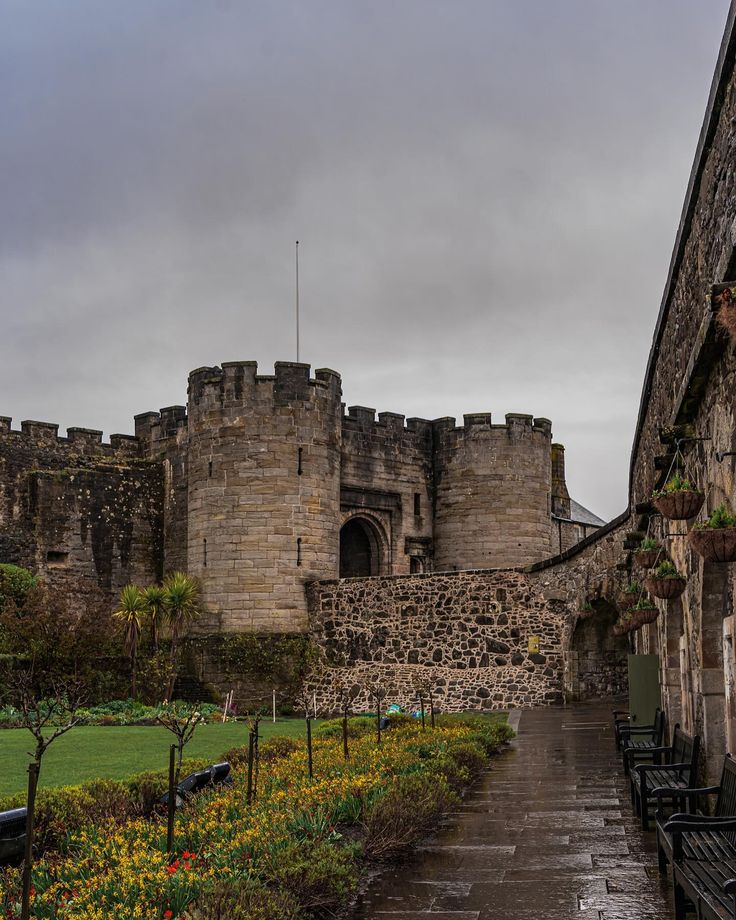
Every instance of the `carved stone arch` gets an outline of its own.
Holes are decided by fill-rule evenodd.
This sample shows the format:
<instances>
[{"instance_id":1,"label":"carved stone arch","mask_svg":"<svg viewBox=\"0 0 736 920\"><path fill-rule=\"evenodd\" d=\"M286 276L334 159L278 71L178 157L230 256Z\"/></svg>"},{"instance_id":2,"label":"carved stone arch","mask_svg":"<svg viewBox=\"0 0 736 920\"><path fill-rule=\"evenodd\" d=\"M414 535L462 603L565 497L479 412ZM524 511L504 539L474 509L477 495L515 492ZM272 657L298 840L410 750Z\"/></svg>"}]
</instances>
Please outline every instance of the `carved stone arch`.
<instances>
[{"instance_id":1,"label":"carved stone arch","mask_svg":"<svg viewBox=\"0 0 736 920\"><path fill-rule=\"evenodd\" d=\"M390 543L382 521L372 514L361 509L344 513L340 533L339 578L364 577L390 573Z\"/></svg>"},{"instance_id":2,"label":"carved stone arch","mask_svg":"<svg viewBox=\"0 0 736 920\"><path fill-rule=\"evenodd\" d=\"M627 676L626 668L628 645L627 638L614 636L612 628L619 614L614 605L604 598L598 598L593 602L594 610L593 616L586 619L578 618L572 622L565 643L567 647L565 667L565 689L568 699L579 700L617 696L625 691Z\"/></svg>"}]
</instances>

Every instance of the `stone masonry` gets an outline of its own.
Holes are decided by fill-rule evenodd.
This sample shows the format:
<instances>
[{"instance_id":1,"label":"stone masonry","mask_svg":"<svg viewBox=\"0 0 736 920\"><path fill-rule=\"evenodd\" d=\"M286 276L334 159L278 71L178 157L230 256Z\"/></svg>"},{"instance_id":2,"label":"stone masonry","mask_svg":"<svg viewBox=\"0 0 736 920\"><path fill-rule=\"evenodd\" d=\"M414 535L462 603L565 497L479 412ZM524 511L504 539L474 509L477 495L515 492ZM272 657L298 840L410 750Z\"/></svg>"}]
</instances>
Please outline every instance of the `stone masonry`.
<instances>
[{"instance_id":1,"label":"stone masonry","mask_svg":"<svg viewBox=\"0 0 736 920\"><path fill-rule=\"evenodd\" d=\"M246 361L196 369L189 377L188 404L136 415L134 437L114 435L107 446L100 432L73 428L61 439L56 424L23 421L20 432L12 429L10 418L0 418L0 562L23 563L52 581L79 577L114 593L129 580L146 585L179 568L201 579L206 611L196 628L200 634L306 632L309 628L306 585L340 576L382 576L530 564L577 540L591 525L574 520L565 482L563 449L553 444L550 421L511 413L500 425L487 413L466 415L461 426L447 418L429 421L353 405L344 412L340 376L329 369L311 373L308 364L277 363L273 375L259 375L256 363Z\"/></svg>"}]
</instances>

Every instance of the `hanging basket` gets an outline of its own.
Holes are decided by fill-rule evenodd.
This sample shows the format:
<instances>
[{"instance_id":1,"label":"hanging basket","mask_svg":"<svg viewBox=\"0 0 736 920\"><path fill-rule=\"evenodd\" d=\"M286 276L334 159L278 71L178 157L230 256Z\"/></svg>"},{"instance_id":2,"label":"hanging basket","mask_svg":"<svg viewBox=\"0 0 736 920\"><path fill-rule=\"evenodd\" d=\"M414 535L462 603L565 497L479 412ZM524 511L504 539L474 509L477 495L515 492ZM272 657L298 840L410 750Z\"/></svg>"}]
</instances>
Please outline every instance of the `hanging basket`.
<instances>
[{"instance_id":1,"label":"hanging basket","mask_svg":"<svg viewBox=\"0 0 736 920\"><path fill-rule=\"evenodd\" d=\"M639 550L634 553L634 559L637 565L646 569L652 568L663 553L662 547L650 550Z\"/></svg>"},{"instance_id":2,"label":"hanging basket","mask_svg":"<svg viewBox=\"0 0 736 920\"><path fill-rule=\"evenodd\" d=\"M670 600L678 597L684 592L686 585L686 579L683 577L659 577L655 575L651 575L643 581L650 594L660 599Z\"/></svg>"},{"instance_id":3,"label":"hanging basket","mask_svg":"<svg viewBox=\"0 0 736 920\"><path fill-rule=\"evenodd\" d=\"M699 491L676 491L660 495L652 499L652 503L663 516L671 520L686 520L695 517L703 506L705 495Z\"/></svg>"},{"instance_id":4,"label":"hanging basket","mask_svg":"<svg viewBox=\"0 0 736 920\"><path fill-rule=\"evenodd\" d=\"M634 628L638 629L645 625L655 622L659 616L659 612L658 608L645 608L632 611L632 620L637 624Z\"/></svg>"},{"instance_id":5,"label":"hanging basket","mask_svg":"<svg viewBox=\"0 0 736 920\"><path fill-rule=\"evenodd\" d=\"M617 599L617 605L620 610L628 611L634 607L638 601L639 597L639 592L620 592Z\"/></svg>"},{"instance_id":6,"label":"hanging basket","mask_svg":"<svg viewBox=\"0 0 736 920\"><path fill-rule=\"evenodd\" d=\"M736 527L724 527L722 528L705 528L693 529L688 536L688 540L693 550L708 561L717 562L731 562L736 561Z\"/></svg>"}]
</instances>

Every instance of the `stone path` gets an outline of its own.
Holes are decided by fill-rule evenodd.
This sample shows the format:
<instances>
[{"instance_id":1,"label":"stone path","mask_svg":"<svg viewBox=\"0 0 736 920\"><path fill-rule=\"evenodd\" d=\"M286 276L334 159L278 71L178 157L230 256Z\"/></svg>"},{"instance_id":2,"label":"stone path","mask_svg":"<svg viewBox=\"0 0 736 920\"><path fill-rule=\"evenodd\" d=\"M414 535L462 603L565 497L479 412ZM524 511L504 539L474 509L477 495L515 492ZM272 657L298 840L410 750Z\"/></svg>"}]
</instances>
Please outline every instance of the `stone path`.
<instances>
[{"instance_id":1,"label":"stone path","mask_svg":"<svg viewBox=\"0 0 736 920\"><path fill-rule=\"evenodd\" d=\"M498 758L485 782L470 793L450 827L421 849L416 860L382 876L369 890L353 916L362 920L611 920L673 920L670 888L659 879L653 833L642 835L630 809L628 791L613 745L609 704L582 704L566 708L522 712L519 737L509 751Z\"/></svg>"}]
</instances>

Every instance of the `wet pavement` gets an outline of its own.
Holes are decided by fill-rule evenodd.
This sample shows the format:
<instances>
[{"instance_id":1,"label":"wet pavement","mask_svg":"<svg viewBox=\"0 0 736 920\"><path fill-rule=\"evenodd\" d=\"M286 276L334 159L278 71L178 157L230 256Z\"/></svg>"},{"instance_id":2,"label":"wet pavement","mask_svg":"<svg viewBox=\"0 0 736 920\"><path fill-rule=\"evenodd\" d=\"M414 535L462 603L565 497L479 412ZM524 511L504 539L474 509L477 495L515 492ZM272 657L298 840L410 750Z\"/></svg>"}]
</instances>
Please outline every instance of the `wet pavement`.
<instances>
[{"instance_id":1,"label":"wet pavement","mask_svg":"<svg viewBox=\"0 0 736 920\"><path fill-rule=\"evenodd\" d=\"M611 726L611 704L595 704L522 712L518 737L511 749L497 758L485 780L471 791L446 828L419 850L416 859L382 875L370 888L353 916L362 920L588 920L673 920L670 886L660 881L653 833L642 834L630 808L628 786L615 751Z\"/></svg>"}]
</instances>

